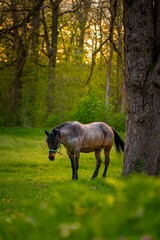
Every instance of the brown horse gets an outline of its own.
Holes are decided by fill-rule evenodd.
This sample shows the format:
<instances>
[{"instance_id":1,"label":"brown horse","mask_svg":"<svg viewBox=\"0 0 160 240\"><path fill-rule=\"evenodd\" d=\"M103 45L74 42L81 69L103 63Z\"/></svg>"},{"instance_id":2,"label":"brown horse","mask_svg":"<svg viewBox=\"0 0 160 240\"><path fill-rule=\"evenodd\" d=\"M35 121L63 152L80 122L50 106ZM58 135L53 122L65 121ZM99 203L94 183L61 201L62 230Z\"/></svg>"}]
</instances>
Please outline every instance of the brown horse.
<instances>
[{"instance_id":1,"label":"brown horse","mask_svg":"<svg viewBox=\"0 0 160 240\"><path fill-rule=\"evenodd\" d=\"M107 170L109 165L110 159L109 155L114 141L115 141L116 148L118 152L124 151L124 142L118 134L113 128L102 122L96 122L88 124L83 124L76 122L67 122L60 125L54 128L50 133L46 131L45 132L47 136L47 140L49 151L49 158L52 162L54 159L61 142L63 144L69 157L71 161L72 171L72 180L78 180L78 174L79 162L80 152L87 153L91 152L95 152L96 162L96 167L92 177L92 179L97 177L101 163L101 159L100 154L103 148L104 150L105 160L105 164L104 171L102 177L106 177Z\"/></svg>"}]
</instances>

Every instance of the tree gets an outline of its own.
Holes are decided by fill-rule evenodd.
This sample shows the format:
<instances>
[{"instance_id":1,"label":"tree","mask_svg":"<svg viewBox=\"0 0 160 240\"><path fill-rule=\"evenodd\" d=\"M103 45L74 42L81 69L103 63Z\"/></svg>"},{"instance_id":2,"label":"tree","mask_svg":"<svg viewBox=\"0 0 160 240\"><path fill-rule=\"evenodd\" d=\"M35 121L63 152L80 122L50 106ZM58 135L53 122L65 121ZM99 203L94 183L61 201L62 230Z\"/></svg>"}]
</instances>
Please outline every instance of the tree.
<instances>
[{"instance_id":1,"label":"tree","mask_svg":"<svg viewBox=\"0 0 160 240\"><path fill-rule=\"evenodd\" d=\"M78 53L77 55L80 62L82 62L83 58L84 50L84 41L86 26L88 15L88 14L90 7L91 3L90 0L75 0L77 1L73 2L73 6L76 5L78 6L79 4L79 7L75 13L78 24L79 34L77 43L78 47Z\"/></svg>"},{"instance_id":2,"label":"tree","mask_svg":"<svg viewBox=\"0 0 160 240\"><path fill-rule=\"evenodd\" d=\"M124 10L125 43L125 58L126 74L125 79L127 94L127 112L126 135L126 141L124 159L123 174L126 175L132 172L144 172L150 175L160 175L160 1L158 0L152 1L154 0L123 0Z\"/></svg>"},{"instance_id":3,"label":"tree","mask_svg":"<svg viewBox=\"0 0 160 240\"><path fill-rule=\"evenodd\" d=\"M110 0L108 1L98 1L93 4L95 12L92 9L92 14L95 13L92 17L92 22L91 27L95 26L95 35L94 39L96 43L92 50L92 63L90 73L86 82L86 85L90 83L90 82L94 68L97 62L102 67L102 57L105 62L107 71L106 78L105 93L106 101L106 105L113 105L114 112L123 111L123 92L122 88L123 70L122 72L123 64L123 27L122 16L123 18L122 11L122 0ZM97 17L93 17L94 15ZM99 8L99 10L96 9ZM94 18L94 24L93 22ZM92 43L93 46L93 40Z\"/></svg>"},{"instance_id":4,"label":"tree","mask_svg":"<svg viewBox=\"0 0 160 240\"><path fill-rule=\"evenodd\" d=\"M44 34L45 46L43 47L43 53L45 53L45 51L44 49L46 49L46 54L48 58L49 62L48 67L49 67L48 80L48 86L47 101L48 113L52 113L55 103L54 99L55 87L55 73L56 63L57 53L58 33L58 27L59 11L61 0L57 0L53 1L54 0L49 0L49 10L51 7L51 24L49 20L47 21L46 17L47 15L44 10L45 10L45 7L48 11L48 5L43 7L42 10L42 21L44 30ZM47 26L50 25L49 27Z\"/></svg>"},{"instance_id":5,"label":"tree","mask_svg":"<svg viewBox=\"0 0 160 240\"><path fill-rule=\"evenodd\" d=\"M39 10L44 0L37 0L33 2L29 0L24 2L9 0L4 0L3 3L4 4L0 3L1 16L0 21L0 34L1 38L0 41L0 45L3 46L6 58L6 61L1 61L1 69L3 70L7 68L10 74L6 80L8 87L6 87L7 93L5 94L9 96L9 123L13 125L21 125L21 120L22 100L23 80L22 80L24 69L28 55L28 51L31 44L33 44L33 37L35 36L36 28L37 23L36 23L35 19L39 13ZM6 106L7 104L7 99L6 100Z\"/></svg>"},{"instance_id":6,"label":"tree","mask_svg":"<svg viewBox=\"0 0 160 240\"><path fill-rule=\"evenodd\" d=\"M120 109L121 95L120 87L123 77L120 73L121 61L117 56L120 56L122 52L121 36L122 14L119 15L118 9L121 4L122 0L99 0L95 1L83 0L27 0L23 1L15 0L0 0L0 67L1 73L0 92L0 124L7 125L39 126L43 123L53 122L53 118L58 122L70 119L72 114L80 98L94 90L96 85L97 94L105 101L106 68L110 64L110 71L108 71L109 81L108 85L110 89L109 94L109 101L114 112ZM110 46L113 54L109 54ZM90 84L84 88L85 82ZM92 74L92 81L89 81ZM118 107L114 104L118 102Z\"/></svg>"},{"instance_id":7,"label":"tree","mask_svg":"<svg viewBox=\"0 0 160 240\"><path fill-rule=\"evenodd\" d=\"M13 52L15 48L15 61L13 74L13 78L12 91L11 91L13 95L11 101L12 101L11 106L11 119L13 123L19 124L19 113L22 100L22 87L23 83L21 80L22 71L25 64L27 53L27 49L26 45L22 36L25 36L26 39L26 23L23 27L22 33L20 33L20 32L16 26L16 25L18 21L18 14L17 16L18 7L20 7L15 1L11 0L10 2L11 6L11 11L13 26L13 40L12 38L13 44Z\"/></svg>"}]
</instances>

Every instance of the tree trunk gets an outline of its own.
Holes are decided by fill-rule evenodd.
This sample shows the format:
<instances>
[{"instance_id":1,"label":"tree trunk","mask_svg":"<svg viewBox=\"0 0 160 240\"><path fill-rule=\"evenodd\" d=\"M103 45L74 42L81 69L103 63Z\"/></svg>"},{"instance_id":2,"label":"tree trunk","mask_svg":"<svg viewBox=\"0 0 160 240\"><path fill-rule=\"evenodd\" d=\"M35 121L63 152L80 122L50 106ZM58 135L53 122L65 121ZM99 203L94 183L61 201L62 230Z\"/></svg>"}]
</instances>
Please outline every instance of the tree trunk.
<instances>
[{"instance_id":1,"label":"tree trunk","mask_svg":"<svg viewBox=\"0 0 160 240\"><path fill-rule=\"evenodd\" d=\"M40 26L40 10L41 9L37 10L31 20L31 28L32 28L30 36L31 40L31 56L34 63L37 64L39 61L39 48L40 40L39 42ZM36 0L36 1L38 5L38 0Z\"/></svg>"},{"instance_id":2,"label":"tree trunk","mask_svg":"<svg viewBox=\"0 0 160 240\"><path fill-rule=\"evenodd\" d=\"M50 114L54 112L55 104L54 98L55 92L55 75L56 61L57 53L58 33L58 26L59 12L59 8L61 0L54 0L56 1L50 0L50 4L52 12L51 31L51 35L50 33L50 29L48 28L46 19L44 9L42 9L42 21L44 29L44 37L46 44L46 46L47 54L49 62L48 67L48 82L47 86L48 90L47 97L47 105L48 111L47 109L48 114Z\"/></svg>"},{"instance_id":3,"label":"tree trunk","mask_svg":"<svg viewBox=\"0 0 160 240\"><path fill-rule=\"evenodd\" d=\"M118 51L116 58L116 93L115 110L117 112L118 112L123 109L122 108L123 101L122 78L124 78L123 72L122 55L123 43L122 30L123 24L122 17L123 19L122 8L122 3L120 0L117 7L117 16L115 25L117 33L117 47ZM121 53L121 55L119 54L118 53Z\"/></svg>"},{"instance_id":4,"label":"tree trunk","mask_svg":"<svg viewBox=\"0 0 160 240\"><path fill-rule=\"evenodd\" d=\"M144 172L149 175L160 175L160 50L159 46L160 34L160 20L159 22L160 10L157 15L153 13L160 9L160 1L146 0L124 0L124 14L125 36L125 56L126 74L125 79L127 94L126 98L127 104L126 140L124 158L123 175L126 175L132 172Z\"/></svg>"},{"instance_id":5,"label":"tree trunk","mask_svg":"<svg viewBox=\"0 0 160 240\"><path fill-rule=\"evenodd\" d=\"M19 125L20 123L20 112L22 101L22 91L23 83L21 79L22 72L25 64L27 54L27 50L25 45L23 42L22 38L19 33L18 29L16 26L18 19L16 12L17 7L16 3L12 0L11 1L12 16L13 24L13 48L15 52L16 61L15 62L13 73L12 93L11 94L11 122L14 126L14 124ZM25 32L22 33L25 35Z\"/></svg>"},{"instance_id":6,"label":"tree trunk","mask_svg":"<svg viewBox=\"0 0 160 240\"><path fill-rule=\"evenodd\" d=\"M78 57L79 62L81 62L83 61L84 47L84 41L86 26L88 15L88 14L90 7L90 0L79 0L75 2L77 3L75 4L79 5L79 10L78 10L75 12L77 20L78 20L78 26L80 33L78 37L78 50L77 54L78 53L76 57Z\"/></svg>"},{"instance_id":7,"label":"tree trunk","mask_svg":"<svg viewBox=\"0 0 160 240\"><path fill-rule=\"evenodd\" d=\"M108 107L109 103L110 89L110 87L111 73L112 61L113 51L113 47L111 43L109 43L110 47L108 60L107 64L107 68L106 81L106 95L105 93L106 97L106 104Z\"/></svg>"}]
</instances>

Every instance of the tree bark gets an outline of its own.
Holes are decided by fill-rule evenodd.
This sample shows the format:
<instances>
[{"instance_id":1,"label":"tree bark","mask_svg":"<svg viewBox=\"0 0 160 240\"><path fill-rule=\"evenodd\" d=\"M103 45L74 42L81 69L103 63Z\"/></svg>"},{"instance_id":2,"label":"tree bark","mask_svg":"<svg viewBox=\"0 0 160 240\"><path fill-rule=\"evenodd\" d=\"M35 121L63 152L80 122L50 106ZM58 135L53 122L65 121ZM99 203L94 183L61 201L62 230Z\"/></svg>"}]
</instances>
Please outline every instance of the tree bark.
<instances>
[{"instance_id":1,"label":"tree bark","mask_svg":"<svg viewBox=\"0 0 160 240\"><path fill-rule=\"evenodd\" d=\"M123 175L126 175L132 172L144 172L149 175L160 175L160 50L159 45L160 33L159 20L159 14L155 14L160 7L160 1L146 0L123 0L124 8L124 16L125 38L125 56L126 74L125 79L127 94L126 98L127 104L126 140L124 158Z\"/></svg>"},{"instance_id":2,"label":"tree bark","mask_svg":"<svg viewBox=\"0 0 160 240\"><path fill-rule=\"evenodd\" d=\"M107 67L106 82L106 95L105 93L106 99L106 104L108 107L109 103L110 89L111 73L112 61L113 51L113 47L111 43L109 43L110 48L109 53L108 61L107 63Z\"/></svg>"},{"instance_id":3,"label":"tree bark","mask_svg":"<svg viewBox=\"0 0 160 240\"><path fill-rule=\"evenodd\" d=\"M48 72L48 82L47 86L48 90L47 97L47 102L48 114L50 114L54 112L55 104L54 98L55 90L55 73L56 63L57 53L58 33L58 26L59 12L59 8L61 1L62 0L54 0L56 1L50 0L50 4L52 13L51 30L51 31L49 29L47 25L44 9L42 9L42 20L44 31L44 37L46 44L47 55L48 57L49 62L48 67L49 71Z\"/></svg>"},{"instance_id":4,"label":"tree bark","mask_svg":"<svg viewBox=\"0 0 160 240\"><path fill-rule=\"evenodd\" d=\"M123 94L122 79L124 78L123 69L123 61L122 57L123 45L123 30L122 32L123 24L123 20L122 22L123 17L122 10L122 3L120 0L117 7L117 16L115 25L117 34L117 48L119 53L121 53L121 55L120 56L117 52L116 61L116 94L115 111L118 112L123 112L122 108L123 104Z\"/></svg>"},{"instance_id":5,"label":"tree bark","mask_svg":"<svg viewBox=\"0 0 160 240\"><path fill-rule=\"evenodd\" d=\"M77 53L79 54L76 54L78 58L79 62L81 62L83 61L84 45L84 41L86 26L88 15L90 8L91 3L90 0L81 0L79 1L80 0L76 1L76 4L80 6L79 8L80 9L76 11L75 14L78 21L78 25L79 31L80 32L78 38L78 51Z\"/></svg>"},{"instance_id":6,"label":"tree bark","mask_svg":"<svg viewBox=\"0 0 160 240\"><path fill-rule=\"evenodd\" d=\"M20 123L20 110L22 102L22 91L23 83L21 79L22 72L25 64L27 54L27 50L25 45L23 42L22 38L19 33L18 28L15 27L18 21L18 18L16 12L17 7L16 3L12 0L10 1L11 5L12 14L13 26L13 48L15 52L16 58L16 59L13 72L13 80L11 96L11 122L14 126L14 124L19 125ZM22 33L25 35L25 32Z\"/></svg>"}]
</instances>

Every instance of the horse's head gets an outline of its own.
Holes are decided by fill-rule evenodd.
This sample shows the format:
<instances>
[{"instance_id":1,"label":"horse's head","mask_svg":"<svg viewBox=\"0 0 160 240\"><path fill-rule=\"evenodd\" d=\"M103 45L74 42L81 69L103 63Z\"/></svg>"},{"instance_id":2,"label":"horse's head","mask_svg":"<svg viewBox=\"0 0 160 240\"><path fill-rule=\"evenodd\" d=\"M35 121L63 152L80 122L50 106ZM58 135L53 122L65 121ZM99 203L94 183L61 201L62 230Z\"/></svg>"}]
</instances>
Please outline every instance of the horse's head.
<instances>
[{"instance_id":1,"label":"horse's head","mask_svg":"<svg viewBox=\"0 0 160 240\"><path fill-rule=\"evenodd\" d=\"M47 135L47 139L46 140L48 145L49 151L49 158L52 162L54 160L55 156L56 153L60 145L60 138L59 140L60 135L60 131L57 129L53 129L53 131L49 133L50 132L45 131L46 135Z\"/></svg>"}]
</instances>

